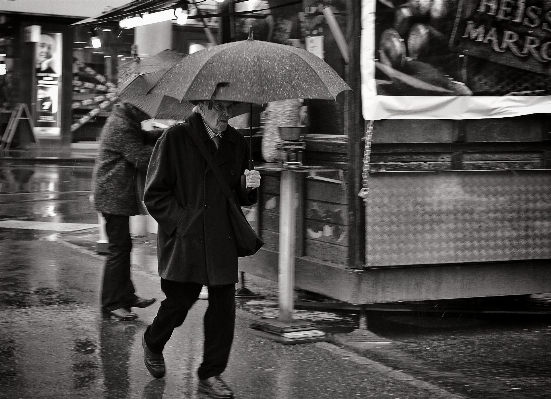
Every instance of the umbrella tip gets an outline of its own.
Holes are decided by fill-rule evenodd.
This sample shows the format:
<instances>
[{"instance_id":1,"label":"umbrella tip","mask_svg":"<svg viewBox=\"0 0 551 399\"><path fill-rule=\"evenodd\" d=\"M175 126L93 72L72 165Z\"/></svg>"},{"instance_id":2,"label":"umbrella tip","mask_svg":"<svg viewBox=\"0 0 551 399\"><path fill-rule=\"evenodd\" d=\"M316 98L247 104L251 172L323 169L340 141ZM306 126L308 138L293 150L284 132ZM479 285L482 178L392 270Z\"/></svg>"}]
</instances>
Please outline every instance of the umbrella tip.
<instances>
[{"instance_id":1,"label":"umbrella tip","mask_svg":"<svg viewBox=\"0 0 551 399\"><path fill-rule=\"evenodd\" d=\"M249 33L248 40L254 40L253 35L253 26L249 26Z\"/></svg>"}]
</instances>

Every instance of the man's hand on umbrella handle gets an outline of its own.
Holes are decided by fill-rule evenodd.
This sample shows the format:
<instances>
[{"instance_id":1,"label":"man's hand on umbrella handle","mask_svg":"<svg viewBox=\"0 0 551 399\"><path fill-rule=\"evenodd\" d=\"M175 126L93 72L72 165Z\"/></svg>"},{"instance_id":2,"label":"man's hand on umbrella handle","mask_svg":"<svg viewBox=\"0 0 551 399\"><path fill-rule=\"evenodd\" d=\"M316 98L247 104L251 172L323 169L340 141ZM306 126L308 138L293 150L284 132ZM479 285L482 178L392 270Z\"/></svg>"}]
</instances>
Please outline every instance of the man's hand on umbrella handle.
<instances>
[{"instance_id":1,"label":"man's hand on umbrella handle","mask_svg":"<svg viewBox=\"0 0 551 399\"><path fill-rule=\"evenodd\" d=\"M245 169L244 176L245 174L246 180L246 188L252 188L250 189L258 188L260 185L261 176L258 170L251 170Z\"/></svg>"}]
</instances>

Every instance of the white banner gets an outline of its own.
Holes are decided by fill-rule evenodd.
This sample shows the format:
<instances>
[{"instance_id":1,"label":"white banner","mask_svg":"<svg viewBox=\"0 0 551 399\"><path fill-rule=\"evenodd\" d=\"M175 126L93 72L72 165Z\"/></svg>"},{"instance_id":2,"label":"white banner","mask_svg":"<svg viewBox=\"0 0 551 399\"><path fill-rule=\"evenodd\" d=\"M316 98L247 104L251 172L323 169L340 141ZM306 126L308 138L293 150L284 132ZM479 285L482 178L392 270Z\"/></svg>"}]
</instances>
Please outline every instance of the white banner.
<instances>
[{"instance_id":1,"label":"white banner","mask_svg":"<svg viewBox=\"0 0 551 399\"><path fill-rule=\"evenodd\" d=\"M476 95L446 95L442 96L424 95L409 96L405 95L378 95L375 77L377 64L381 70L388 67L376 63L376 48L375 33L376 7L392 4L388 1L376 0L362 0L361 66L361 82L363 117L367 120L398 119L471 119L497 118L510 117L539 113L551 113L551 96L544 95L540 96L524 95L498 95L494 96ZM389 68L400 79L404 74Z\"/></svg>"}]
</instances>

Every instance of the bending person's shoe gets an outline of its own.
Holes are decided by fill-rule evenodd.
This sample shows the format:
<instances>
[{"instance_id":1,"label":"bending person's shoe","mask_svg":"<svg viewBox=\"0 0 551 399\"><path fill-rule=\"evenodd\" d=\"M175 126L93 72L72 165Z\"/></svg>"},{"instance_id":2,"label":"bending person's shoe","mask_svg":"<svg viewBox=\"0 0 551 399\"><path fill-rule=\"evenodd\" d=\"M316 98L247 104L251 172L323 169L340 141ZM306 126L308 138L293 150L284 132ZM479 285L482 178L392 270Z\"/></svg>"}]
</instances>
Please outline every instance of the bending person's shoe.
<instances>
[{"instance_id":1,"label":"bending person's shoe","mask_svg":"<svg viewBox=\"0 0 551 399\"><path fill-rule=\"evenodd\" d=\"M144 362L147 369L152 376L156 378L161 378L165 375L166 371L165 363L164 358L162 354L157 354L151 351L147 346L144 335L142 335L142 344L144 351Z\"/></svg>"},{"instance_id":2,"label":"bending person's shoe","mask_svg":"<svg viewBox=\"0 0 551 399\"><path fill-rule=\"evenodd\" d=\"M220 376L214 376L203 380L199 380L199 392L208 395L213 398L233 398L233 392Z\"/></svg>"},{"instance_id":3,"label":"bending person's shoe","mask_svg":"<svg viewBox=\"0 0 551 399\"><path fill-rule=\"evenodd\" d=\"M107 316L111 316L116 318L122 321L130 321L134 320L138 318L137 314L132 312L125 308L121 308L114 310L110 311L106 310L103 310L103 314Z\"/></svg>"},{"instance_id":4,"label":"bending person's shoe","mask_svg":"<svg viewBox=\"0 0 551 399\"><path fill-rule=\"evenodd\" d=\"M156 299L154 298L145 298L137 297L136 299L129 307L145 308L151 305L156 302Z\"/></svg>"}]
</instances>

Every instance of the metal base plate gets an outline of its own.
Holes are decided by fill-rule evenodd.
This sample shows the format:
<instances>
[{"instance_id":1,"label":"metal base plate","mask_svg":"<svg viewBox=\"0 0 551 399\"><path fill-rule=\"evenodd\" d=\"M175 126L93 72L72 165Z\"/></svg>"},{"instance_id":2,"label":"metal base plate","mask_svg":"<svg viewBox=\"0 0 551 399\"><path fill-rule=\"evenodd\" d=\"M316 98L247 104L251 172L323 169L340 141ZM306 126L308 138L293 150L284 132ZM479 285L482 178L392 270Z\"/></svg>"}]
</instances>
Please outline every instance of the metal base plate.
<instances>
[{"instance_id":1,"label":"metal base plate","mask_svg":"<svg viewBox=\"0 0 551 399\"><path fill-rule=\"evenodd\" d=\"M277 334L253 329L253 334L263 338L270 339L285 345L311 343L316 342L327 341L327 338L324 332L319 331L323 335L310 337L306 336L301 337L293 336L284 336ZM317 331L319 330L310 330L313 331Z\"/></svg>"},{"instance_id":2,"label":"metal base plate","mask_svg":"<svg viewBox=\"0 0 551 399\"><path fill-rule=\"evenodd\" d=\"M326 336L325 332L318 330L312 324L299 321L284 321L277 319L271 319L257 322L251 324L251 328L262 334L257 334L277 341L281 343L288 344L304 343L324 341L326 340Z\"/></svg>"}]
</instances>

